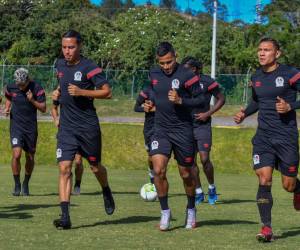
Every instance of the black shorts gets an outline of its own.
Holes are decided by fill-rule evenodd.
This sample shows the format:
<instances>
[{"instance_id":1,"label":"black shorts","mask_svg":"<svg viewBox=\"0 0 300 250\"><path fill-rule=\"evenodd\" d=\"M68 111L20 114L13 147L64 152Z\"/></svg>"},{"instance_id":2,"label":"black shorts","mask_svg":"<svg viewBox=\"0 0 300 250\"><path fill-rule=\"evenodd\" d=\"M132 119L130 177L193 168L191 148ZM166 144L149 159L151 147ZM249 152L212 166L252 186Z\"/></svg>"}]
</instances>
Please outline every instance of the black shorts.
<instances>
[{"instance_id":1,"label":"black shorts","mask_svg":"<svg viewBox=\"0 0 300 250\"><path fill-rule=\"evenodd\" d=\"M209 124L207 124L196 127L193 128L194 138L196 142L198 152L210 152L212 144L212 132L211 125Z\"/></svg>"},{"instance_id":2,"label":"black shorts","mask_svg":"<svg viewBox=\"0 0 300 250\"><path fill-rule=\"evenodd\" d=\"M153 135L153 131L152 133L145 133L144 131L144 142L145 148L148 153L150 152L151 143L151 139Z\"/></svg>"},{"instance_id":3,"label":"black shorts","mask_svg":"<svg viewBox=\"0 0 300 250\"><path fill-rule=\"evenodd\" d=\"M165 132L155 133L152 137L151 143L150 154L152 156L157 154L161 154L165 155L170 158L173 150L174 154L174 158L177 160L178 165L186 167L192 167L194 163L194 158L195 150L193 137L192 130L188 131L174 133L170 132Z\"/></svg>"},{"instance_id":4,"label":"black shorts","mask_svg":"<svg viewBox=\"0 0 300 250\"><path fill-rule=\"evenodd\" d=\"M25 151L31 153L35 153L38 134L37 132L27 133L20 131L15 130L11 130L10 133L10 139L12 147L12 148L19 147L23 149Z\"/></svg>"},{"instance_id":5,"label":"black shorts","mask_svg":"<svg viewBox=\"0 0 300 250\"><path fill-rule=\"evenodd\" d=\"M284 138L268 137L257 134L252 138L253 150L253 168L258 169L266 166L270 166L280 171L282 175L287 176L293 177L297 176L298 172L299 156L298 149L299 151L298 142L298 137L292 138Z\"/></svg>"},{"instance_id":6,"label":"black shorts","mask_svg":"<svg viewBox=\"0 0 300 250\"><path fill-rule=\"evenodd\" d=\"M94 166L101 162L101 131L88 131L90 132L75 131L59 130L57 137L57 147L56 156L58 162L65 161L73 161L77 152L83 157L87 159L90 164Z\"/></svg>"}]
</instances>

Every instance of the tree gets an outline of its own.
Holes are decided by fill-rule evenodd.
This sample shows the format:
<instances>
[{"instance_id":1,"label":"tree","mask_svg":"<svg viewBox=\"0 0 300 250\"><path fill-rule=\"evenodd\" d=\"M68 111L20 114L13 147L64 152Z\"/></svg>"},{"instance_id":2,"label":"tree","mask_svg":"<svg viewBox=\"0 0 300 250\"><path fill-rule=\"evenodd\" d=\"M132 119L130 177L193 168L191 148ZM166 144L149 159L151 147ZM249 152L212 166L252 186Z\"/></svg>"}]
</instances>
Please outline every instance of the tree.
<instances>
[{"instance_id":1,"label":"tree","mask_svg":"<svg viewBox=\"0 0 300 250\"><path fill-rule=\"evenodd\" d=\"M175 10L177 8L176 1L177 0L160 0L160 4L158 5L162 8L165 8L171 10Z\"/></svg>"}]
</instances>

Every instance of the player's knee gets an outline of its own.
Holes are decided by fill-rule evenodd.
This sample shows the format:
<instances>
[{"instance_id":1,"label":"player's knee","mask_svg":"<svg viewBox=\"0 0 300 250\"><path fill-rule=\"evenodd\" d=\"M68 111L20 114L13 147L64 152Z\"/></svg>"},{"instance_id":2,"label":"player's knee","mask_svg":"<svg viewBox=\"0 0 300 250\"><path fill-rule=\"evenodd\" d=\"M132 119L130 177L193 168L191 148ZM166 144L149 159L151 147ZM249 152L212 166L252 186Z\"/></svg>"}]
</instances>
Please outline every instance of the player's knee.
<instances>
[{"instance_id":1,"label":"player's knee","mask_svg":"<svg viewBox=\"0 0 300 250\"><path fill-rule=\"evenodd\" d=\"M282 184L283 188L288 192L293 192L295 189L295 184L297 183L289 181L284 181Z\"/></svg>"},{"instance_id":2,"label":"player's knee","mask_svg":"<svg viewBox=\"0 0 300 250\"><path fill-rule=\"evenodd\" d=\"M260 173L256 173L259 179L259 184L262 185L271 185L272 183L272 176L267 175Z\"/></svg>"},{"instance_id":3,"label":"player's knee","mask_svg":"<svg viewBox=\"0 0 300 250\"><path fill-rule=\"evenodd\" d=\"M13 160L20 161L21 157L21 152L13 152L12 156Z\"/></svg>"},{"instance_id":4,"label":"player's knee","mask_svg":"<svg viewBox=\"0 0 300 250\"><path fill-rule=\"evenodd\" d=\"M191 171L183 170L182 171L181 169L180 174L184 182L188 182L192 180L192 175Z\"/></svg>"},{"instance_id":5,"label":"player's knee","mask_svg":"<svg viewBox=\"0 0 300 250\"><path fill-rule=\"evenodd\" d=\"M34 160L34 154L28 153L26 153L25 156L26 156L26 160L29 161L33 162Z\"/></svg>"},{"instance_id":6,"label":"player's knee","mask_svg":"<svg viewBox=\"0 0 300 250\"><path fill-rule=\"evenodd\" d=\"M164 168L158 168L154 169L154 172L155 176L159 177L161 179L165 179L166 177L166 169Z\"/></svg>"}]
</instances>

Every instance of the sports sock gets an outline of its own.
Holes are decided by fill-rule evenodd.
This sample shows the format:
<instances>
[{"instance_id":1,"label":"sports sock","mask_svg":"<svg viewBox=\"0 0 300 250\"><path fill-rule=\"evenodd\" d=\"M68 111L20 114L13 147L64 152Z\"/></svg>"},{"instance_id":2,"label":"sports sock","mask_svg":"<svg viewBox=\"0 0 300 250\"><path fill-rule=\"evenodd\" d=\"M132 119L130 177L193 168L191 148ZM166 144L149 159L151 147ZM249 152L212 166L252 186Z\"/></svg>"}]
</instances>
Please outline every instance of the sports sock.
<instances>
[{"instance_id":1,"label":"sports sock","mask_svg":"<svg viewBox=\"0 0 300 250\"><path fill-rule=\"evenodd\" d=\"M81 183L81 180L76 180L75 183L74 187L75 186L76 187L80 187Z\"/></svg>"},{"instance_id":2,"label":"sports sock","mask_svg":"<svg viewBox=\"0 0 300 250\"><path fill-rule=\"evenodd\" d=\"M266 226L271 227L271 211L273 203L273 200L271 190L271 186L263 185L259 185L258 191L257 194L257 204L261 220L261 221L265 227Z\"/></svg>"},{"instance_id":3,"label":"sports sock","mask_svg":"<svg viewBox=\"0 0 300 250\"><path fill-rule=\"evenodd\" d=\"M300 182L298 178L296 181L296 185L294 191L294 193L298 194L299 192L300 194Z\"/></svg>"},{"instance_id":4,"label":"sports sock","mask_svg":"<svg viewBox=\"0 0 300 250\"><path fill-rule=\"evenodd\" d=\"M31 175L26 175L25 173L25 177L23 182L27 184L28 184L30 179Z\"/></svg>"},{"instance_id":5,"label":"sports sock","mask_svg":"<svg viewBox=\"0 0 300 250\"><path fill-rule=\"evenodd\" d=\"M192 209L195 208L195 196L191 196L187 195L187 207L188 209Z\"/></svg>"},{"instance_id":6,"label":"sports sock","mask_svg":"<svg viewBox=\"0 0 300 250\"><path fill-rule=\"evenodd\" d=\"M20 185L20 175L13 175L14 180L15 184L16 185Z\"/></svg>"},{"instance_id":7,"label":"sports sock","mask_svg":"<svg viewBox=\"0 0 300 250\"><path fill-rule=\"evenodd\" d=\"M111 194L111 191L109 186L105 186L107 187L102 187L103 195L107 196Z\"/></svg>"},{"instance_id":8,"label":"sports sock","mask_svg":"<svg viewBox=\"0 0 300 250\"><path fill-rule=\"evenodd\" d=\"M69 216L69 208L70 202L61 202L60 205L62 213L62 215L63 217L68 216Z\"/></svg>"},{"instance_id":9,"label":"sports sock","mask_svg":"<svg viewBox=\"0 0 300 250\"><path fill-rule=\"evenodd\" d=\"M215 185L213 184L209 184L208 188L210 189L214 189L215 187Z\"/></svg>"},{"instance_id":10,"label":"sports sock","mask_svg":"<svg viewBox=\"0 0 300 250\"><path fill-rule=\"evenodd\" d=\"M161 208L161 210L165 210L169 209L168 202L168 196L166 195L167 196L159 197L158 196Z\"/></svg>"},{"instance_id":11,"label":"sports sock","mask_svg":"<svg viewBox=\"0 0 300 250\"><path fill-rule=\"evenodd\" d=\"M196 194L200 194L204 192L203 191L201 187L195 189Z\"/></svg>"}]
</instances>

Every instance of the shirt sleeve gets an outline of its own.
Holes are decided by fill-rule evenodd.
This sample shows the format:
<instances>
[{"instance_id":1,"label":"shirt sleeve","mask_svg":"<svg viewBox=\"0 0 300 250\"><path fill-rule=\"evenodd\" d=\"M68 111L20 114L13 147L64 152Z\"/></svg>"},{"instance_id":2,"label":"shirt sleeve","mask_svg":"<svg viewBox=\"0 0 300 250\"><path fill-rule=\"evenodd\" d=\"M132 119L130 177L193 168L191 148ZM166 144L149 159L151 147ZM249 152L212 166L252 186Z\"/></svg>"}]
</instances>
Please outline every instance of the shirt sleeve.
<instances>
[{"instance_id":1,"label":"shirt sleeve","mask_svg":"<svg viewBox=\"0 0 300 250\"><path fill-rule=\"evenodd\" d=\"M259 108L257 96L253 87L251 87L252 91L252 96L250 101L245 110L245 115L246 117L251 115L257 112Z\"/></svg>"},{"instance_id":2,"label":"shirt sleeve","mask_svg":"<svg viewBox=\"0 0 300 250\"><path fill-rule=\"evenodd\" d=\"M46 101L45 91L44 90L41 86L37 84L35 87L34 92L35 90L34 94L37 101L41 103Z\"/></svg>"},{"instance_id":3,"label":"shirt sleeve","mask_svg":"<svg viewBox=\"0 0 300 250\"><path fill-rule=\"evenodd\" d=\"M13 99L12 98L12 94L10 90L10 87L7 85L5 88L5 97L9 100Z\"/></svg>"},{"instance_id":4,"label":"shirt sleeve","mask_svg":"<svg viewBox=\"0 0 300 250\"><path fill-rule=\"evenodd\" d=\"M101 68L97 65L93 63L92 63L89 68L86 76L88 80L89 80L94 84L96 88L100 88L101 87L105 84L109 84L108 80L106 78L102 68Z\"/></svg>"},{"instance_id":5,"label":"shirt sleeve","mask_svg":"<svg viewBox=\"0 0 300 250\"><path fill-rule=\"evenodd\" d=\"M215 97L217 97L220 92L220 87L219 83L214 80L216 79L210 78L207 89L208 93L209 92Z\"/></svg>"},{"instance_id":6,"label":"shirt sleeve","mask_svg":"<svg viewBox=\"0 0 300 250\"><path fill-rule=\"evenodd\" d=\"M145 101L145 100L149 98L147 94L143 91L145 90L141 90L141 91L138 96L136 100L135 106L134 107L134 111L137 112L144 112L144 110L142 106L141 106Z\"/></svg>"},{"instance_id":7,"label":"shirt sleeve","mask_svg":"<svg viewBox=\"0 0 300 250\"><path fill-rule=\"evenodd\" d=\"M298 70L294 68L292 71L291 78L289 79L289 83L291 87L295 89L296 91L300 92L300 70ZM290 102L290 106L292 110L299 109L300 107L300 101L296 101L291 103Z\"/></svg>"}]
</instances>

